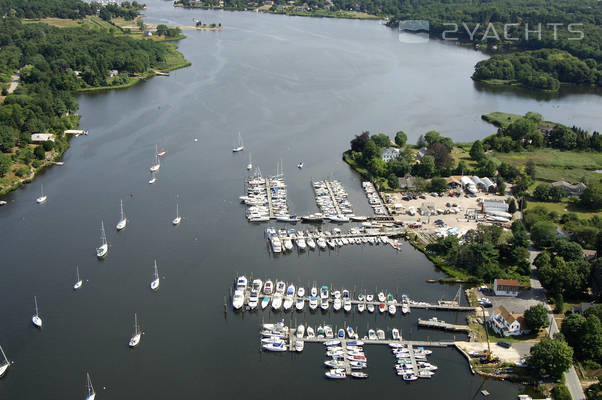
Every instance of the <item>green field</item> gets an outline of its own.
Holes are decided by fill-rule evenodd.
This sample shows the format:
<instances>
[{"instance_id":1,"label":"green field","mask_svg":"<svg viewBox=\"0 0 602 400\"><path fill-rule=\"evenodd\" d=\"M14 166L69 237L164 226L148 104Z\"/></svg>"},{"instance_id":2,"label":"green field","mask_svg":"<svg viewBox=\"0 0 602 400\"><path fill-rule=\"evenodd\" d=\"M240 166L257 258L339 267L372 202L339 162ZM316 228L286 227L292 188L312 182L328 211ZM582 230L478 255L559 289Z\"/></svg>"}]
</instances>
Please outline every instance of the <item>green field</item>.
<instances>
[{"instance_id":1,"label":"green field","mask_svg":"<svg viewBox=\"0 0 602 400\"><path fill-rule=\"evenodd\" d=\"M518 119L522 117L522 115L499 112L494 112L492 113L485 114L481 116L482 119L498 127L504 128L506 127Z\"/></svg>"},{"instance_id":2,"label":"green field","mask_svg":"<svg viewBox=\"0 0 602 400\"><path fill-rule=\"evenodd\" d=\"M533 152L503 153L496 152L491 154L491 158L495 161L509 163L520 168L524 167L530 159L536 164L536 180L548 183L563 180L572 183L578 183L584 176L586 180L602 178L602 174L599 174L594 171L602 168L602 154L590 152L562 151L553 149L541 149Z\"/></svg>"},{"instance_id":3,"label":"green field","mask_svg":"<svg viewBox=\"0 0 602 400\"><path fill-rule=\"evenodd\" d=\"M532 209L536 207L543 207L549 212L555 211L559 216L568 213L575 213L581 219L589 219L595 215L602 217L602 212L595 212L583 211L574 206L574 205L567 202L543 202L527 201L527 210Z\"/></svg>"}]
</instances>

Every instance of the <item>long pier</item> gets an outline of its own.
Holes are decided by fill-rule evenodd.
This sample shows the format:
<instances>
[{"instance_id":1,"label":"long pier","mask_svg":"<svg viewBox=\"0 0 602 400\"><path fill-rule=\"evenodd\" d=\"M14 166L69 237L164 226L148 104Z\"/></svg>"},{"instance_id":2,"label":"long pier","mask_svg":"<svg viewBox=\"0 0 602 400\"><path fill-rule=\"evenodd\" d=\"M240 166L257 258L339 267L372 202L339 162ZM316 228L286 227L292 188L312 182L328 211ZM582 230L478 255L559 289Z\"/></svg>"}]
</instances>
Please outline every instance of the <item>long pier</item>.
<instances>
[{"instance_id":1,"label":"long pier","mask_svg":"<svg viewBox=\"0 0 602 400\"><path fill-rule=\"evenodd\" d=\"M336 198L335 197L334 192L333 192L329 181L327 180L322 181L325 183L326 187L328 190L331 200L332 203L337 213L337 215L341 215L342 214Z\"/></svg>"},{"instance_id":2,"label":"long pier","mask_svg":"<svg viewBox=\"0 0 602 400\"><path fill-rule=\"evenodd\" d=\"M271 187L270 178L265 178L265 184L267 197L268 203L268 208L269 216L270 220L275 218L273 211L272 202Z\"/></svg>"},{"instance_id":3,"label":"long pier","mask_svg":"<svg viewBox=\"0 0 602 400\"><path fill-rule=\"evenodd\" d=\"M421 327L440 329L452 331L457 332L468 332L470 329L468 325L460 325L448 323L444 321L432 320L423 320L419 318L418 321L418 326Z\"/></svg>"}]
</instances>

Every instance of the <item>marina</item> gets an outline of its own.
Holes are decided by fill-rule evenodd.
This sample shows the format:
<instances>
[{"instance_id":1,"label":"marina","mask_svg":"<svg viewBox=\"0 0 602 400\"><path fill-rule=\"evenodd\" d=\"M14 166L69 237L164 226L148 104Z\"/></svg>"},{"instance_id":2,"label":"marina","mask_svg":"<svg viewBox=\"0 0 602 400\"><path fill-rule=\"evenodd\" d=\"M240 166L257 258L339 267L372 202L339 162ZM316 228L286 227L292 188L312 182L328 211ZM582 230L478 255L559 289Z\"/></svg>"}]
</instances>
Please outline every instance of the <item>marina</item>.
<instances>
[{"instance_id":1,"label":"marina","mask_svg":"<svg viewBox=\"0 0 602 400\"><path fill-rule=\"evenodd\" d=\"M427 356L432 354L432 350L427 350L423 347L456 347L455 341L407 341L402 339L398 329L393 328L391 332L392 339L387 339L385 331L381 329L369 329L367 335L360 337L350 325L340 328L327 325L321 325L315 328L299 324L296 328L288 328L283 320L276 323L264 323L260 331L260 343L262 351L275 352L302 352L306 343L317 343L325 345L327 359L324 364L329 370L324 374L327 379L344 379L349 377L360 379L365 379L369 376L360 370L367 368L368 360L363 348L364 345L385 345L390 348L395 358L394 370L397 376L401 376L404 381L412 381L421 378L431 378L438 367L427 362Z\"/></svg>"},{"instance_id":2,"label":"marina","mask_svg":"<svg viewBox=\"0 0 602 400\"><path fill-rule=\"evenodd\" d=\"M346 314L352 311L383 314L394 316L399 308L401 315L409 314L412 308L432 310L464 312L477 310L477 307L461 306L458 301L439 301L437 304L412 300L402 294L399 301L389 292L380 291L375 295L363 289L353 294L347 289L334 289L332 286L313 284L307 295L303 286L278 280L252 278L248 279L244 276L238 276L235 281L234 288L235 292L231 299L232 306L235 310L252 311L259 309L264 310L271 304L272 311L280 311L283 301L289 300L291 307L284 307L284 311L292 310L293 303L297 312L305 311L306 303L310 311L315 312L319 307L321 311L328 311L331 307L335 312L343 310ZM441 328L452 325L443 322L425 321L425 326ZM463 331L459 326L455 326L449 330ZM293 291L285 293L287 287ZM252 282L251 286L247 282Z\"/></svg>"},{"instance_id":3,"label":"marina","mask_svg":"<svg viewBox=\"0 0 602 400\"><path fill-rule=\"evenodd\" d=\"M385 216L389 215L387 208L385 206L379 193L371 182L367 181L362 182L362 186L367 197L370 205L373 209L374 213L378 216Z\"/></svg>"},{"instance_id":4,"label":"marina","mask_svg":"<svg viewBox=\"0 0 602 400\"><path fill-rule=\"evenodd\" d=\"M470 329L468 325L461 325L448 323L444 321L439 320L435 317L428 320L418 319L418 327L429 328L440 329L457 332L469 332Z\"/></svg>"},{"instance_id":5,"label":"marina","mask_svg":"<svg viewBox=\"0 0 602 400\"><path fill-rule=\"evenodd\" d=\"M326 180L320 181L313 181L312 186L314 191L316 204L320 209L322 215L327 219L333 222L350 222L350 216L354 216L353 210L346 191L340 181L336 180L330 181Z\"/></svg>"}]
</instances>

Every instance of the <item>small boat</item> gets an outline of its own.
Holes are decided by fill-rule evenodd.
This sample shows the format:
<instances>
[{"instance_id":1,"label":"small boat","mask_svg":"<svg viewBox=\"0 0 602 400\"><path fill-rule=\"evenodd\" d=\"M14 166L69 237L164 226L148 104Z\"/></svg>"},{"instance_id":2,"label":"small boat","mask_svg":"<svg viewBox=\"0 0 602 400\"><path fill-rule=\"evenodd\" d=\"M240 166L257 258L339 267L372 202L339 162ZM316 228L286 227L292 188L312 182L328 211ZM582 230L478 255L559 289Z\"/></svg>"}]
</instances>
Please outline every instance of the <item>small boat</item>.
<instances>
[{"instance_id":1,"label":"small boat","mask_svg":"<svg viewBox=\"0 0 602 400\"><path fill-rule=\"evenodd\" d=\"M155 146L155 159L153 164L151 165L150 170L152 172L157 172L160 168L160 160L158 157L157 146Z\"/></svg>"},{"instance_id":2,"label":"small boat","mask_svg":"<svg viewBox=\"0 0 602 400\"><path fill-rule=\"evenodd\" d=\"M316 244L313 238L309 237L306 240L307 246L312 250L316 248Z\"/></svg>"},{"instance_id":3,"label":"small boat","mask_svg":"<svg viewBox=\"0 0 602 400\"><path fill-rule=\"evenodd\" d=\"M137 346L140 342L142 333L139 327L137 318L137 314L135 312L134 317L134 330L133 335L130 340L129 343L129 347L133 348Z\"/></svg>"},{"instance_id":4,"label":"small boat","mask_svg":"<svg viewBox=\"0 0 602 400\"><path fill-rule=\"evenodd\" d=\"M333 308L335 311L339 311L342 307L342 300L338 297L337 296L334 300L333 304Z\"/></svg>"},{"instance_id":5,"label":"small boat","mask_svg":"<svg viewBox=\"0 0 602 400\"><path fill-rule=\"evenodd\" d=\"M262 310L266 308L267 308L268 304L269 306L270 298L268 296L264 296L261 303L261 308Z\"/></svg>"},{"instance_id":6,"label":"small boat","mask_svg":"<svg viewBox=\"0 0 602 400\"><path fill-rule=\"evenodd\" d=\"M316 287L314 286L313 286L310 291L310 295L316 297L318 296L318 292Z\"/></svg>"},{"instance_id":7,"label":"small boat","mask_svg":"<svg viewBox=\"0 0 602 400\"><path fill-rule=\"evenodd\" d=\"M282 294L278 292L273 296L272 301L272 306L273 310L278 310L281 308L282 304Z\"/></svg>"},{"instance_id":8,"label":"small boat","mask_svg":"<svg viewBox=\"0 0 602 400\"><path fill-rule=\"evenodd\" d=\"M179 205L177 202L176 207L177 205L176 212L176 218L173 219L172 222L173 225L179 225L181 221L182 217L179 214Z\"/></svg>"},{"instance_id":9,"label":"small boat","mask_svg":"<svg viewBox=\"0 0 602 400\"><path fill-rule=\"evenodd\" d=\"M331 239L327 239L326 242L330 248L334 249L336 248L336 244L335 240Z\"/></svg>"},{"instance_id":10,"label":"small boat","mask_svg":"<svg viewBox=\"0 0 602 400\"><path fill-rule=\"evenodd\" d=\"M246 289L247 287L248 280L247 279L245 276L239 276L236 280L235 284L235 288L242 291Z\"/></svg>"},{"instance_id":11,"label":"small boat","mask_svg":"<svg viewBox=\"0 0 602 400\"><path fill-rule=\"evenodd\" d=\"M368 218L364 216L357 216L354 215L350 216L350 218L352 221L359 222L363 222L367 220Z\"/></svg>"},{"instance_id":12,"label":"small boat","mask_svg":"<svg viewBox=\"0 0 602 400\"><path fill-rule=\"evenodd\" d=\"M321 250L322 248L322 250L326 248L327 244L324 238L323 237L319 237L316 241L316 243Z\"/></svg>"},{"instance_id":13,"label":"small boat","mask_svg":"<svg viewBox=\"0 0 602 400\"><path fill-rule=\"evenodd\" d=\"M392 331L392 338L395 340L399 340L401 339L399 331L397 328L393 328Z\"/></svg>"},{"instance_id":14,"label":"small boat","mask_svg":"<svg viewBox=\"0 0 602 400\"><path fill-rule=\"evenodd\" d=\"M244 146L242 137L239 131L238 138L238 142L232 150L234 152L239 152L244 150Z\"/></svg>"},{"instance_id":15,"label":"small boat","mask_svg":"<svg viewBox=\"0 0 602 400\"><path fill-rule=\"evenodd\" d=\"M279 342L275 343L270 343L262 345L263 349L268 351L275 352L282 352L287 351L287 348L285 342Z\"/></svg>"},{"instance_id":16,"label":"small boat","mask_svg":"<svg viewBox=\"0 0 602 400\"><path fill-rule=\"evenodd\" d=\"M118 231L123 229L125 228L127 224L127 220L123 209L123 203L121 199L120 201L120 219L116 226L116 228Z\"/></svg>"},{"instance_id":17,"label":"small boat","mask_svg":"<svg viewBox=\"0 0 602 400\"><path fill-rule=\"evenodd\" d=\"M331 339L334 337L334 333L332 329L329 325L325 325L324 327L325 337Z\"/></svg>"},{"instance_id":18,"label":"small boat","mask_svg":"<svg viewBox=\"0 0 602 400\"><path fill-rule=\"evenodd\" d=\"M318 306L318 299L317 297L312 295L310 298L309 304L310 310L315 310Z\"/></svg>"},{"instance_id":19,"label":"small boat","mask_svg":"<svg viewBox=\"0 0 602 400\"><path fill-rule=\"evenodd\" d=\"M39 328L42 328L43 322L41 318L40 319L39 314L37 302L37 297L35 296L34 295L35 313L32 317L32 321L35 326Z\"/></svg>"},{"instance_id":20,"label":"small boat","mask_svg":"<svg viewBox=\"0 0 602 400\"><path fill-rule=\"evenodd\" d=\"M380 329L376 331L377 336L379 340L385 340L385 332L381 329Z\"/></svg>"},{"instance_id":21,"label":"small boat","mask_svg":"<svg viewBox=\"0 0 602 400\"><path fill-rule=\"evenodd\" d=\"M341 360L328 360L324 362L324 365L335 369L344 368L345 366L345 362Z\"/></svg>"},{"instance_id":22,"label":"small boat","mask_svg":"<svg viewBox=\"0 0 602 400\"><path fill-rule=\"evenodd\" d=\"M330 379L344 379L346 378L346 374L344 370L340 369L331 369L331 370L325 373L325 376Z\"/></svg>"},{"instance_id":23,"label":"small boat","mask_svg":"<svg viewBox=\"0 0 602 400\"><path fill-rule=\"evenodd\" d=\"M165 152L164 148L162 148L161 151L160 151L156 154L160 157L164 156L166 154L166 150Z\"/></svg>"},{"instance_id":24,"label":"small boat","mask_svg":"<svg viewBox=\"0 0 602 400\"><path fill-rule=\"evenodd\" d=\"M345 312L350 312L352 308L352 304L350 298L348 297L347 296L344 300L344 302L343 307Z\"/></svg>"},{"instance_id":25,"label":"small boat","mask_svg":"<svg viewBox=\"0 0 602 400\"><path fill-rule=\"evenodd\" d=\"M238 289L234 291L234 295L232 299L232 305L235 310L238 310L242 308L244 301L244 294L243 290Z\"/></svg>"},{"instance_id":26,"label":"small boat","mask_svg":"<svg viewBox=\"0 0 602 400\"><path fill-rule=\"evenodd\" d=\"M79 269L77 265L76 268L76 281L74 285L73 284L73 289L76 290L77 290L82 287L83 282L80 278L79 273Z\"/></svg>"},{"instance_id":27,"label":"small boat","mask_svg":"<svg viewBox=\"0 0 602 400\"><path fill-rule=\"evenodd\" d=\"M102 258L105 257L108 252L108 244L106 239L106 235L104 227L104 223L105 222L101 221L101 244L96 250L96 254L98 258Z\"/></svg>"},{"instance_id":28,"label":"small boat","mask_svg":"<svg viewBox=\"0 0 602 400\"><path fill-rule=\"evenodd\" d=\"M417 376L420 378L431 378L434 374L434 372L427 370L419 370Z\"/></svg>"},{"instance_id":29,"label":"small boat","mask_svg":"<svg viewBox=\"0 0 602 400\"><path fill-rule=\"evenodd\" d=\"M296 340L298 341L295 341L295 351L298 352L302 352L304 348L304 341L300 340Z\"/></svg>"},{"instance_id":30,"label":"small boat","mask_svg":"<svg viewBox=\"0 0 602 400\"><path fill-rule=\"evenodd\" d=\"M384 303L386 298L384 293L383 292L379 292L377 296L379 302Z\"/></svg>"},{"instance_id":31,"label":"small boat","mask_svg":"<svg viewBox=\"0 0 602 400\"><path fill-rule=\"evenodd\" d=\"M402 376L404 381L413 381L418 379L418 377L413 373L404 373Z\"/></svg>"},{"instance_id":32,"label":"small boat","mask_svg":"<svg viewBox=\"0 0 602 400\"><path fill-rule=\"evenodd\" d=\"M392 316L396 314L396 306L394 304L390 304L388 307L389 314Z\"/></svg>"},{"instance_id":33,"label":"small boat","mask_svg":"<svg viewBox=\"0 0 602 400\"><path fill-rule=\"evenodd\" d=\"M47 201L47 197L48 196L44 195L43 188L43 183L41 186L41 193L39 197L37 199L36 197L36 202L39 204L45 203Z\"/></svg>"},{"instance_id":34,"label":"small boat","mask_svg":"<svg viewBox=\"0 0 602 400\"><path fill-rule=\"evenodd\" d=\"M310 326L308 326L307 329L307 337L309 338L313 338L315 337L315 333L314 329Z\"/></svg>"},{"instance_id":35,"label":"small boat","mask_svg":"<svg viewBox=\"0 0 602 400\"><path fill-rule=\"evenodd\" d=\"M366 301L371 302L373 301L374 297L372 294L367 294L366 297Z\"/></svg>"},{"instance_id":36,"label":"small boat","mask_svg":"<svg viewBox=\"0 0 602 400\"><path fill-rule=\"evenodd\" d=\"M300 339L302 339L304 335L305 331L305 328L302 324L298 326L296 332L296 337Z\"/></svg>"},{"instance_id":37,"label":"small boat","mask_svg":"<svg viewBox=\"0 0 602 400\"><path fill-rule=\"evenodd\" d=\"M0 378L3 377L10 365L10 363L7 358L1 346L0 347L0 352L4 361L0 362Z\"/></svg>"},{"instance_id":38,"label":"small boat","mask_svg":"<svg viewBox=\"0 0 602 400\"><path fill-rule=\"evenodd\" d=\"M284 295L286 288L286 284L282 281L278 281L276 284L276 292L282 294L280 295Z\"/></svg>"},{"instance_id":39,"label":"small boat","mask_svg":"<svg viewBox=\"0 0 602 400\"><path fill-rule=\"evenodd\" d=\"M154 290L158 290L160 284L160 280L159 276L158 271L156 260L154 262L154 278L150 285L151 289Z\"/></svg>"},{"instance_id":40,"label":"small boat","mask_svg":"<svg viewBox=\"0 0 602 400\"><path fill-rule=\"evenodd\" d=\"M95 392L92 383L89 373L87 373L86 386L87 391L88 393L86 399L87 400L94 400L95 398Z\"/></svg>"},{"instance_id":41,"label":"small boat","mask_svg":"<svg viewBox=\"0 0 602 400\"><path fill-rule=\"evenodd\" d=\"M307 246L306 247L306 242L304 238L298 238L296 241L297 246L299 249L300 250L305 250Z\"/></svg>"},{"instance_id":42,"label":"small boat","mask_svg":"<svg viewBox=\"0 0 602 400\"><path fill-rule=\"evenodd\" d=\"M325 342L324 341L325 346L329 347L331 346L335 346L341 344L341 341L337 339L330 339ZM327 330L325 326L325 328L325 333ZM329 326L330 330L331 332L332 330ZM327 336L327 333L326 334Z\"/></svg>"},{"instance_id":43,"label":"small boat","mask_svg":"<svg viewBox=\"0 0 602 400\"><path fill-rule=\"evenodd\" d=\"M346 331L347 329L347 337L351 339L352 339L356 338L356 334L354 330L351 326L347 326Z\"/></svg>"},{"instance_id":44,"label":"small boat","mask_svg":"<svg viewBox=\"0 0 602 400\"><path fill-rule=\"evenodd\" d=\"M379 306L379 311L380 313L384 313L386 309L386 307L384 303L380 303Z\"/></svg>"},{"instance_id":45,"label":"small boat","mask_svg":"<svg viewBox=\"0 0 602 400\"><path fill-rule=\"evenodd\" d=\"M368 374L362 372L358 372L354 371L350 373L351 377L358 379L364 379L368 378Z\"/></svg>"},{"instance_id":46,"label":"small boat","mask_svg":"<svg viewBox=\"0 0 602 400\"><path fill-rule=\"evenodd\" d=\"M295 305L296 310L298 311L302 311L304 308L305 302L304 297L297 297Z\"/></svg>"},{"instance_id":47,"label":"small boat","mask_svg":"<svg viewBox=\"0 0 602 400\"><path fill-rule=\"evenodd\" d=\"M156 177L154 173L151 174L151 179L147 182L150 184L154 184L156 181Z\"/></svg>"},{"instance_id":48,"label":"small boat","mask_svg":"<svg viewBox=\"0 0 602 400\"><path fill-rule=\"evenodd\" d=\"M369 313L373 313L375 311L375 307L373 303L370 303L366 305L366 307Z\"/></svg>"},{"instance_id":49,"label":"small boat","mask_svg":"<svg viewBox=\"0 0 602 400\"><path fill-rule=\"evenodd\" d=\"M339 338L344 339L345 337L345 330L341 328L341 329L338 330L337 335Z\"/></svg>"},{"instance_id":50,"label":"small boat","mask_svg":"<svg viewBox=\"0 0 602 400\"><path fill-rule=\"evenodd\" d=\"M263 283L261 279L254 279L252 283L252 289L258 291L256 292L260 293L263 285Z\"/></svg>"},{"instance_id":51,"label":"small boat","mask_svg":"<svg viewBox=\"0 0 602 400\"><path fill-rule=\"evenodd\" d=\"M251 154L249 154L249 163L247 165L247 170L251 170L253 167L252 161L251 158Z\"/></svg>"},{"instance_id":52,"label":"small boat","mask_svg":"<svg viewBox=\"0 0 602 400\"><path fill-rule=\"evenodd\" d=\"M359 313L363 313L364 309L365 311L366 305L366 304L362 302L363 303L358 303L357 305L358 311Z\"/></svg>"},{"instance_id":53,"label":"small boat","mask_svg":"<svg viewBox=\"0 0 602 400\"><path fill-rule=\"evenodd\" d=\"M304 165L303 161L302 161L298 163L297 167L300 169L302 169Z\"/></svg>"},{"instance_id":54,"label":"small boat","mask_svg":"<svg viewBox=\"0 0 602 400\"><path fill-rule=\"evenodd\" d=\"M269 295L271 295L273 291L273 284L271 280L267 280L264 285L263 288L263 290L264 294Z\"/></svg>"},{"instance_id":55,"label":"small boat","mask_svg":"<svg viewBox=\"0 0 602 400\"><path fill-rule=\"evenodd\" d=\"M371 340L376 340L378 339L374 330L373 329L369 329L368 334L368 338Z\"/></svg>"},{"instance_id":56,"label":"small boat","mask_svg":"<svg viewBox=\"0 0 602 400\"><path fill-rule=\"evenodd\" d=\"M402 305L402 313L405 314L409 313L410 312L410 308L408 304L404 303Z\"/></svg>"},{"instance_id":57,"label":"small boat","mask_svg":"<svg viewBox=\"0 0 602 400\"><path fill-rule=\"evenodd\" d=\"M276 220L280 222L286 222L295 223L299 221L299 219L297 216L293 215L281 215L276 217Z\"/></svg>"}]
</instances>

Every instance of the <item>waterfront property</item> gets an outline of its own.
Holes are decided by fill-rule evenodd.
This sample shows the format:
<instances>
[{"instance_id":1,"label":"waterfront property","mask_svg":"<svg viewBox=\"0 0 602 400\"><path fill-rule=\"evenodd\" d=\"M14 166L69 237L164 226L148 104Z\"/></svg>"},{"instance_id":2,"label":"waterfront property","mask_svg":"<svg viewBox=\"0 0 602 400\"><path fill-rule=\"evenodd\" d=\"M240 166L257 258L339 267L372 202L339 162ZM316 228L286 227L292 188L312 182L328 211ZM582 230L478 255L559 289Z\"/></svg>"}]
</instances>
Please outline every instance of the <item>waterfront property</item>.
<instances>
[{"instance_id":1,"label":"waterfront property","mask_svg":"<svg viewBox=\"0 0 602 400\"><path fill-rule=\"evenodd\" d=\"M526 334L530 332L526 324L523 314L514 314L509 312L503 305L498 308L493 310L489 318L489 324L496 333L501 336L516 336Z\"/></svg>"},{"instance_id":2,"label":"waterfront property","mask_svg":"<svg viewBox=\"0 0 602 400\"><path fill-rule=\"evenodd\" d=\"M519 287L520 286L518 280L508 279L494 279L494 285L493 289L496 296L514 296L514 297L518 295Z\"/></svg>"}]
</instances>

